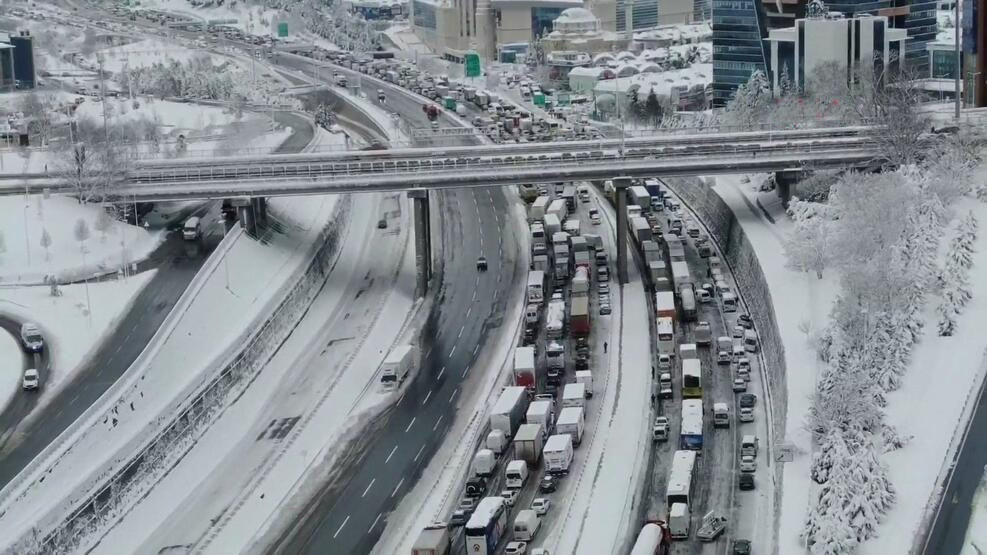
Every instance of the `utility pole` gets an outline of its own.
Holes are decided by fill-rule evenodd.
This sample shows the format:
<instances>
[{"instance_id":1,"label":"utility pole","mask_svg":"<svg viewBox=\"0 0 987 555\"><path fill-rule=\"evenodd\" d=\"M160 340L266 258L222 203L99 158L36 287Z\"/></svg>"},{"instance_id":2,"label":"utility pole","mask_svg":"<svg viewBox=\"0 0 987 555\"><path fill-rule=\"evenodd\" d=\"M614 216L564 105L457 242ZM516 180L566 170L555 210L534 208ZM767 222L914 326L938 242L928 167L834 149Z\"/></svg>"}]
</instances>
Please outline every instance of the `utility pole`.
<instances>
[{"instance_id":1,"label":"utility pole","mask_svg":"<svg viewBox=\"0 0 987 555\"><path fill-rule=\"evenodd\" d=\"M108 143L109 142L108 135L108 116L107 112L105 91L104 70L103 72L104 58L100 53L97 57L97 59L99 66L100 93L102 108L104 132L104 141Z\"/></svg>"},{"instance_id":2,"label":"utility pole","mask_svg":"<svg viewBox=\"0 0 987 555\"><path fill-rule=\"evenodd\" d=\"M961 80L960 80L962 64L961 55L961 38L960 31L961 25L960 4L960 0L954 0L955 12L955 28L954 32L955 38L955 52L956 62L954 87L955 105L955 117L958 123L960 118L961 106Z\"/></svg>"}]
</instances>

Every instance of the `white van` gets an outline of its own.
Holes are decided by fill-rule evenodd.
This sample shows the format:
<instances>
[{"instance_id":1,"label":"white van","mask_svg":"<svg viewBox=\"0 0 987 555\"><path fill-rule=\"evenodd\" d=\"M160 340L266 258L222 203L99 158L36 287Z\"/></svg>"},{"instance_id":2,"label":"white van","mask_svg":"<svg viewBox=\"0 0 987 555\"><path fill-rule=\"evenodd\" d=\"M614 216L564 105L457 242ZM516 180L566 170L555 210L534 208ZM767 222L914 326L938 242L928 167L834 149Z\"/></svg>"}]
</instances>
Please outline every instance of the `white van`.
<instances>
[{"instance_id":1,"label":"white van","mask_svg":"<svg viewBox=\"0 0 987 555\"><path fill-rule=\"evenodd\" d=\"M726 336L721 336L717 338L717 364L729 364L731 361L731 356L733 344L731 339Z\"/></svg>"},{"instance_id":2,"label":"white van","mask_svg":"<svg viewBox=\"0 0 987 555\"><path fill-rule=\"evenodd\" d=\"M746 353L744 346L738 343L733 345L732 350L732 363L738 363L739 359L743 358Z\"/></svg>"},{"instance_id":3,"label":"white van","mask_svg":"<svg viewBox=\"0 0 987 555\"><path fill-rule=\"evenodd\" d=\"M514 540L525 541L530 542L534 537L540 526L540 519L537 515L534 510L528 509L520 510L514 521Z\"/></svg>"},{"instance_id":4,"label":"white van","mask_svg":"<svg viewBox=\"0 0 987 555\"><path fill-rule=\"evenodd\" d=\"M201 236L201 225L200 218L194 216L185 221L183 228L183 240L192 241L198 240Z\"/></svg>"},{"instance_id":5,"label":"white van","mask_svg":"<svg viewBox=\"0 0 987 555\"><path fill-rule=\"evenodd\" d=\"M720 427L729 427L729 409L727 403L718 402L713 404L713 426L717 428Z\"/></svg>"},{"instance_id":6,"label":"white van","mask_svg":"<svg viewBox=\"0 0 987 555\"><path fill-rule=\"evenodd\" d=\"M505 472L505 487L512 489L519 489L523 488L528 476L528 470L527 463L522 460L513 460L508 463Z\"/></svg>"},{"instance_id":7,"label":"white van","mask_svg":"<svg viewBox=\"0 0 987 555\"><path fill-rule=\"evenodd\" d=\"M757 352L758 346L757 336L754 330L749 329L745 331L743 341L746 351L752 352Z\"/></svg>"},{"instance_id":8,"label":"white van","mask_svg":"<svg viewBox=\"0 0 987 555\"><path fill-rule=\"evenodd\" d=\"M736 312L737 308L737 303L736 298L734 294L730 292L722 293L722 307L724 312L727 313Z\"/></svg>"},{"instance_id":9,"label":"white van","mask_svg":"<svg viewBox=\"0 0 987 555\"><path fill-rule=\"evenodd\" d=\"M741 443L741 456L749 456L756 457L758 452L758 438L753 435L743 435Z\"/></svg>"}]
</instances>

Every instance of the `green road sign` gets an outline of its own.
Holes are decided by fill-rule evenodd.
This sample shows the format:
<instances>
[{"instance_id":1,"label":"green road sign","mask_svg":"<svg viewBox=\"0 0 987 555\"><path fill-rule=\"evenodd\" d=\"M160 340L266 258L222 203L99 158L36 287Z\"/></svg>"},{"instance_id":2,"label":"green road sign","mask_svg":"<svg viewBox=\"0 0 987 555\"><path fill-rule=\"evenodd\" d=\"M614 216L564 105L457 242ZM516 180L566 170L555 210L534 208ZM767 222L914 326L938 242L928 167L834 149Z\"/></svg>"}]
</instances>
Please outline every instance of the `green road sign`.
<instances>
[{"instance_id":1,"label":"green road sign","mask_svg":"<svg viewBox=\"0 0 987 555\"><path fill-rule=\"evenodd\" d=\"M278 22L278 37L288 37L289 33L288 22Z\"/></svg>"},{"instance_id":2,"label":"green road sign","mask_svg":"<svg viewBox=\"0 0 987 555\"><path fill-rule=\"evenodd\" d=\"M467 52L464 57L465 69L465 73L466 77L477 77L482 74L479 54L475 52Z\"/></svg>"},{"instance_id":3,"label":"green road sign","mask_svg":"<svg viewBox=\"0 0 987 555\"><path fill-rule=\"evenodd\" d=\"M544 93L537 93L533 95L533 103L537 106L544 107L546 99Z\"/></svg>"}]
</instances>

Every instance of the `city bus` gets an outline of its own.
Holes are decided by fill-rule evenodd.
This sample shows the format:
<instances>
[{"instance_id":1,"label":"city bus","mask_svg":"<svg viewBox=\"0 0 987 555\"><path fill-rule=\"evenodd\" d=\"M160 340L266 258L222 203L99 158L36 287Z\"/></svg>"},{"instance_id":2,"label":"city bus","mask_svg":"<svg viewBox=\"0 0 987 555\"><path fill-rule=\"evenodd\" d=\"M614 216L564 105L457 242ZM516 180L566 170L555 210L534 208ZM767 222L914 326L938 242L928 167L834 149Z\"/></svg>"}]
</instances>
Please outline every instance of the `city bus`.
<instances>
[{"instance_id":1,"label":"city bus","mask_svg":"<svg viewBox=\"0 0 987 555\"><path fill-rule=\"evenodd\" d=\"M687 450L698 451L702 449L703 443L703 408L701 399L686 399L682 401L682 413L680 435L680 449Z\"/></svg>"},{"instance_id":2,"label":"city bus","mask_svg":"<svg viewBox=\"0 0 987 555\"><path fill-rule=\"evenodd\" d=\"M465 527L465 544L467 553L481 555L493 555L501 538L507 530L507 512L505 508L505 499L501 497L485 497L477 505Z\"/></svg>"},{"instance_id":3,"label":"city bus","mask_svg":"<svg viewBox=\"0 0 987 555\"><path fill-rule=\"evenodd\" d=\"M675 355L675 346L673 318L669 317L658 317L656 321L657 342L658 352L662 354L667 354L671 356Z\"/></svg>"},{"instance_id":4,"label":"city bus","mask_svg":"<svg viewBox=\"0 0 987 555\"><path fill-rule=\"evenodd\" d=\"M666 502L669 511L673 503L683 503L687 505L690 503L692 481L694 473L697 454L695 451L687 450L679 450L674 453L669 474L668 483L666 491Z\"/></svg>"},{"instance_id":5,"label":"city bus","mask_svg":"<svg viewBox=\"0 0 987 555\"><path fill-rule=\"evenodd\" d=\"M701 398L703 393L702 386L702 369L700 359L682 359L682 374L683 378L682 387L682 394L683 398Z\"/></svg>"}]
</instances>

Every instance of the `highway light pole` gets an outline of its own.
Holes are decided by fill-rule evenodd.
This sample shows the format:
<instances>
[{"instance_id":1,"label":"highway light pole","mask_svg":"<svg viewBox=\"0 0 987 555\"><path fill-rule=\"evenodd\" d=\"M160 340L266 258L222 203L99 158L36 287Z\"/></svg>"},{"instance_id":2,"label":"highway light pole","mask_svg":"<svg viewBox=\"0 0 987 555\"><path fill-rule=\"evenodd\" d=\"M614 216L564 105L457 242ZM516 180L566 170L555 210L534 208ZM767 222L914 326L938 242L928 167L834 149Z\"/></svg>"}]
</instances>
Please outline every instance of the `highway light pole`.
<instances>
[{"instance_id":1,"label":"highway light pole","mask_svg":"<svg viewBox=\"0 0 987 555\"><path fill-rule=\"evenodd\" d=\"M960 4L960 0L954 0L955 10L955 28L954 32L955 38L955 61L956 65L955 70L954 90L955 102L955 117L958 122L960 117L961 107L961 83L960 79L962 66L961 61L961 42L960 29L961 25Z\"/></svg>"}]
</instances>

